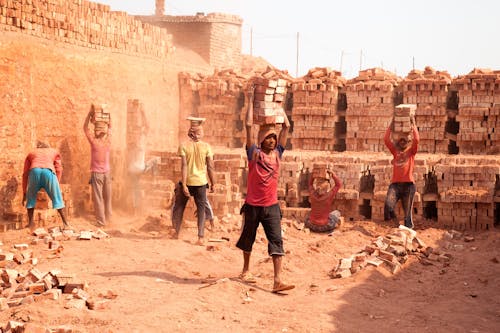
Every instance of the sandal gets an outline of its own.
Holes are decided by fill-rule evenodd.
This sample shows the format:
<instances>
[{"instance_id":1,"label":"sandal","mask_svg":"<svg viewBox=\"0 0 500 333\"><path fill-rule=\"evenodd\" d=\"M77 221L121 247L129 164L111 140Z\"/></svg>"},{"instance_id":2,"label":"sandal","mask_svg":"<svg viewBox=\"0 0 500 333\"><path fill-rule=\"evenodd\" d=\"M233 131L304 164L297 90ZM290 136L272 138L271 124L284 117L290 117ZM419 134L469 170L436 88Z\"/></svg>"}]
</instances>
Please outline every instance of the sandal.
<instances>
[{"instance_id":1,"label":"sandal","mask_svg":"<svg viewBox=\"0 0 500 333\"><path fill-rule=\"evenodd\" d=\"M289 285L282 283L277 284L279 285L275 285L272 291L272 293L278 293L284 291L290 290L295 288L295 285Z\"/></svg>"},{"instance_id":2,"label":"sandal","mask_svg":"<svg viewBox=\"0 0 500 333\"><path fill-rule=\"evenodd\" d=\"M249 283L256 283L257 281L256 279L251 273L247 272L245 273L241 273L238 278L244 282Z\"/></svg>"}]
</instances>

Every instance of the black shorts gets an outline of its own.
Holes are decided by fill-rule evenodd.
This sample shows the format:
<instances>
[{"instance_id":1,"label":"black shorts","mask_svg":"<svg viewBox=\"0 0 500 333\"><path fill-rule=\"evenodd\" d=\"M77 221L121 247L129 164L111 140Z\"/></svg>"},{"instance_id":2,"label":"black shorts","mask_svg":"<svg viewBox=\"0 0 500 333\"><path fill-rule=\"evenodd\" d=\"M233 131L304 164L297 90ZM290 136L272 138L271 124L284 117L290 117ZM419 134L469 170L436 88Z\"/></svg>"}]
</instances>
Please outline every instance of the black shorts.
<instances>
[{"instance_id":1,"label":"black shorts","mask_svg":"<svg viewBox=\"0 0 500 333\"><path fill-rule=\"evenodd\" d=\"M256 238L257 229L260 223L262 223L268 242L268 251L269 255L284 255L283 242L281 232L281 212L279 204L277 204L267 207L253 206L245 203L242 209L242 213L244 214L243 229L236 246L246 252L251 252Z\"/></svg>"}]
</instances>

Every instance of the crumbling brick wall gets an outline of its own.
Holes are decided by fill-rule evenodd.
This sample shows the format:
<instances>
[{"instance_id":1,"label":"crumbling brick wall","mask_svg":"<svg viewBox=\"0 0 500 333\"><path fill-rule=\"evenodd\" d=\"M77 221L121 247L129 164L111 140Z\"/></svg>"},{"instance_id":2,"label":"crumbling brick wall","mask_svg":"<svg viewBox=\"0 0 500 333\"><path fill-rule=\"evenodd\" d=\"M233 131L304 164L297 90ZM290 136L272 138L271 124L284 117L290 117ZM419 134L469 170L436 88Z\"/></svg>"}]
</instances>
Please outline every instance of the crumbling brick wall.
<instances>
[{"instance_id":1,"label":"crumbling brick wall","mask_svg":"<svg viewBox=\"0 0 500 333\"><path fill-rule=\"evenodd\" d=\"M147 55L155 57L164 57L172 51L172 41L166 30L152 25L146 24L123 12L117 12L111 11L109 6L85 0L72 1L60 0L40 0L26 1L0 0L0 30L18 31L35 36L96 49L109 49L125 53Z\"/></svg>"}]
</instances>

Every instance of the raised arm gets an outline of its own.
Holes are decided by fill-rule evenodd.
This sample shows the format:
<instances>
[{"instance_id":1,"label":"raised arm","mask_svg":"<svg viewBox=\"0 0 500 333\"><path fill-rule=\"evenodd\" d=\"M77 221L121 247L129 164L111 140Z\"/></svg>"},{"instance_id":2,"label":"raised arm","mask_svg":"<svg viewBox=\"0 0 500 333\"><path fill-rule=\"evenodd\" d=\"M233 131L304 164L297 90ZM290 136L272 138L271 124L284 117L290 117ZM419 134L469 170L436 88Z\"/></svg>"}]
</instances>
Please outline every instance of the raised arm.
<instances>
[{"instance_id":1,"label":"raised arm","mask_svg":"<svg viewBox=\"0 0 500 333\"><path fill-rule=\"evenodd\" d=\"M393 121L391 121L391 122L385 133L384 140L385 144L390 151L393 155L396 154L396 149L391 139L392 130L393 126Z\"/></svg>"},{"instance_id":2,"label":"raised arm","mask_svg":"<svg viewBox=\"0 0 500 333\"><path fill-rule=\"evenodd\" d=\"M411 150L411 152L414 156L416 154L418 150L419 138L419 134L418 129L416 125L414 117L412 117L411 120L412 126L413 138Z\"/></svg>"},{"instance_id":3,"label":"raised arm","mask_svg":"<svg viewBox=\"0 0 500 333\"><path fill-rule=\"evenodd\" d=\"M342 186L342 182L340 179L334 172L330 171L329 172L331 177L330 182L333 180L335 183L334 187L332 188L330 192L332 197L334 197Z\"/></svg>"},{"instance_id":4,"label":"raised arm","mask_svg":"<svg viewBox=\"0 0 500 333\"><path fill-rule=\"evenodd\" d=\"M89 127L89 123L91 119L92 118L93 118L95 112L94 110L94 106L92 105L88 113L84 122L83 129L86 136L89 141L92 139L91 133Z\"/></svg>"},{"instance_id":5,"label":"raised arm","mask_svg":"<svg viewBox=\"0 0 500 333\"><path fill-rule=\"evenodd\" d=\"M245 123L246 127L246 147L247 149L251 147L254 142L253 141L253 111L254 93L255 87L252 85L250 85L247 91L247 111Z\"/></svg>"},{"instance_id":6,"label":"raised arm","mask_svg":"<svg viewBox=\"0 0 500 333\"><path fill-rule=\"evenodd\" d=\"M284 122L282 125L281 132L280 130L278 142L283 147L285 147L286 146L287 138L290 126L290 123L285 111L283 110L281 110L284 118Z\"/></svg>"}]
</instances>

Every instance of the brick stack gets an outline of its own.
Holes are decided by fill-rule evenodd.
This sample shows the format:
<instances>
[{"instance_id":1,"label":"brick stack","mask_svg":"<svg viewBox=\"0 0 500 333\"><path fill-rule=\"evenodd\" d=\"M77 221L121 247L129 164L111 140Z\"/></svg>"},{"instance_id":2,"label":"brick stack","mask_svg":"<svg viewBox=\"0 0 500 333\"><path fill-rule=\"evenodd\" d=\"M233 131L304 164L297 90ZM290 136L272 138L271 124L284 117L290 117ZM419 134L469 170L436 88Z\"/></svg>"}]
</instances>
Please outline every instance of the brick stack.
<instances>
[{"instance_id":1,"label":"brick stack","mask_svg":"<svg viewBox=\"0 0 500 333\"><path fill-rule=\"evenodd\" d=\"M105 112L105 108L106 106L102 104L92 104L91 109L94 110L94 114L93 121L95 127L95 131L98 131L107 133L108 128L110 120L110 114L109 112Z\"/></svg>"},{"instance_id":2,"label":"brick stack","mask_svg":"<svg viewBox=\"0 0 500 333\"><path fill-rule=\"evenodd\" d=\"M494 129L500 127L500 71L493 71L485 69L475 69L468 74L460 77L454 80L458 90L459 100L459 110L456 119L460 124L459 131L457 138L457 143L460 153L471 154L494 154L500 152L500 133Z\"/></svg>"},{"instance_id":3,"label":"brick stack","mask_svg":"<svg viewBox=\"0 0 500 333\"><path fill-rule=\"evenodd\" d=\"M300 182L302 172L303 168L303 163L290 156L285 155L280 165L280 175L278 183L278 199L286 201L288 207L298 207L302 205L304 200L303 196L301 192L302 188Z\"/></svg>"},{"instance_id":4,"label":"brick stack","mask_svg":"<svg viewBox=\"0 0 500 333\"><path fill-rule=\"evenodd\" d=\"M337 113L337 106L339 89L344 86L345 81L340 72L334 71L329 68L316 68L309 70L308 74L292 85L293 99L293 107L291 113L291 119L293 122L293 132L291 140L293 149L320 150L325 150L334 151L338 142L335 129L336 124L339 120Z\"/></svg>"},{"instance_id":5,"label":"brick stack","mask_svg":"<svg viewBox=\"0 0 500 333\"><path fill-rule=\"evenodd\" d=\"M420 140L419 151L433 153L447 153L449 143L445 136L445 126L447 119L447 112L446 107L449 87L451 82L451 76L445 71L436 71L430 67L426 67L424 71L412 70L400 84L402 88L403 96L403 102L407 104L415 104L417 107L415 120L419 131Z\"/></svg>"},{"instance_id":6,"label":"brick stack","mask_svg":"<svg viewBox=\"0 0 500 333\"><path fill-rule=\"evenodd\" d=\"M347 124L346 145L348 151L373 151L377 152L386 150L383 138L386 130L391 121L393 113L395 89L400 80L396 75L392 73L379 68L374 68L365 70L359 72L359 76L348 81L345 88L347 99L347 103L346 120Z\"/></svg>"},{"instance_id":7,"label":"brick stack","mask_svg":"<svg viewBox=\"0 0 500 333\"><path fill-rule=\"evenodd\" d=\"M283 123L284 119L282 115L284 111L284 104L286 96L286 91L288 82L284 79L276 79L268 78L264 77L255 77L251 79L251 84L253 84L255 88L254 94L253 117L254 124L261 125Z\"/></svg>"},{"instance_id":8,"label":"brick stack","mask_svg":"<svg viewBox=\"0 0 500 333\"><path fill-rule=\"evenodd\" d=\"M493 199L495 192L495 181L498 174L500 174L500 162L497 158L490 161L476 159L472 158L459 158L450 160L445 164L436 165L435 169L438 182L439 200L437 203L438 213L438 221L441 226L447 228L452 228L458 230L484 230L493 228L494 218L494 206Z\"/></svg>"},{"instance_id":9,"label":"brick stack","mask_svg":"<svg viewBox=\"0 0 500 333\"><path fill-rule=\"evenodd\" d=\"M180 73L179 78L181 86L189 90L198 97L192 102L190 96L181 96L181 106L192 111L191 115L206 118L204 129L204 140L214 146L230 147L242 147L244 142L244 137L245 133L243 129L245 97L242 88L245 82L244 78L238 75L233 70L225 70L214 73L211 77L207 77L200 75L192 75L188 73Z\"/></svg>"},{"instance_id":10,"label":"brick stack","mask_svg":"<svg viewBox=\"0 0 500 333\"><path fill-rule=\"evenodd\" d=\"M95 49L111 49L122 53L141 54L156 57L163 57L173 51L172 36L167 34L167 30L149 24L145 24L123 12L111 12L109 6L83 0L76 0L70 1L58 0L20 1L4 0L0 2L0 30L20 31L35 36L68 43Z\"/></svg>"},{"instance_id":11,"label":"brick stack","mask_svg":"<svg viewBox=\"0 0 500 333\"><path fill-rule=\"evenodd\" d=\"M408 136L411 132L411 117L414 117L417 106L414 104L400 104L395 107L394 111L393 122L393 128L392 133L395 137Z\"/></svg>"},{"instance_id":12,"label":"brick stack","mask_svg":"<svg viewBox=\"0 0 500 333\"><path fill-rule=\"evenodd\" d=\"M127 105L127 124L126 139L127 145L135 144L135 145L142 141L143 141L142 136L143 136L142 129L144 125L144 119L142 119L142 112L144 112L144 104L140 100L136 99L129 99Z\"/></svg>"}]
</instances>

